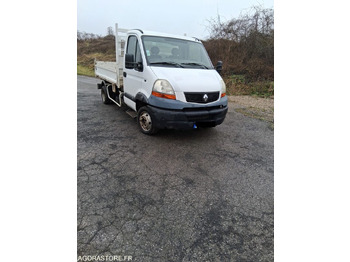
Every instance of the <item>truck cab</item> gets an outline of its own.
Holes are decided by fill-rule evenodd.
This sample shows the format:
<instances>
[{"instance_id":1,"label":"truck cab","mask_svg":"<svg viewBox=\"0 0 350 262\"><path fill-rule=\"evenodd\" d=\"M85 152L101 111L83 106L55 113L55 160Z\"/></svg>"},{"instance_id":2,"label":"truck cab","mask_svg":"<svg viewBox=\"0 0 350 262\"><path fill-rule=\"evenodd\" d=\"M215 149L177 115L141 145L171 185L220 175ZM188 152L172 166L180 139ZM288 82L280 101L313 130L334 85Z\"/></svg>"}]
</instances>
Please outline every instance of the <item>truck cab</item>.
<instances>
[{"instance_id":1,"label":"truck cab","mask_svg":"<svg viewBox=\"0 0 350 262\"><path fill-rule=\"evenodd\" d=\"M177 129L204 127L213 127L220 124L224 121L228 109L225 83L218 72L221 68L214 68L206 51L200 40L190 37L138 30L129 30L126 34L123 59L122 78L119 82L119 86L109 89L105 87L106 97L113 99L109 91L119 93L113 96L121 98L119 104L124 103L137 113L137 121L141 131L146 134L155 134L157 130L166 128ZM100 88L107 84L102 82ZM114 85L118 84L117 80Z\"/></svg>"}]
</instances>

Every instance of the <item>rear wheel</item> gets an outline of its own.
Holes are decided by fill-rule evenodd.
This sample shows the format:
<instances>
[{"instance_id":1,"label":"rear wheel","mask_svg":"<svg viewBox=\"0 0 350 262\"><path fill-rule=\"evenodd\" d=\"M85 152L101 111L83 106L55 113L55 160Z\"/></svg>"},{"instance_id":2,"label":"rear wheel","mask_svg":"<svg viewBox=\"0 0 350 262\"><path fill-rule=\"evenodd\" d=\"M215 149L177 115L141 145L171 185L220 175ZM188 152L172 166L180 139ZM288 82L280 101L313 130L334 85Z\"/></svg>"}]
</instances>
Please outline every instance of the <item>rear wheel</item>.
<instances>
[{"instance_id":1,"label":"rear wheel","mask_svg":"<svg viewBox=\"0 0 350 262\"><path fill-rule=\"evenodd\" d=\"M142 133L149 135L155 134L158 130L158 129L154 127L153 118L153 116L150 110L149 110L147 106L142 106L138 111L138 115L137 119L138 125Z\"/></svg>"},{"instance_id":2,"label":"rear wheel","mask_svg":"<svg viewBox=\"0 0 350 262\"><path fill-rule=\"evenodd\" d=\"M111 102L111 101L108 97L106 93L105 87L102 87L101 90L101 98L103 103L106 104L110 104Z\"/></svg>"}]
</instances>

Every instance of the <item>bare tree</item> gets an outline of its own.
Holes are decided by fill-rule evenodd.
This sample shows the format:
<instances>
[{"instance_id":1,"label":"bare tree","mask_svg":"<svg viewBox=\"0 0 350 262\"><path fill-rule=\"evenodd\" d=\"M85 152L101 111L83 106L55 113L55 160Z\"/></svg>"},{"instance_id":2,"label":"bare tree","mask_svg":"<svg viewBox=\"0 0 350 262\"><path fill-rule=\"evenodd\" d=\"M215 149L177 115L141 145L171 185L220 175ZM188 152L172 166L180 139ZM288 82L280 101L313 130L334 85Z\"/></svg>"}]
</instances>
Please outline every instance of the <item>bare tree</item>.
<instances>
[{"instance_id":1,"label":"bare tree","mask_svg":"<svg viewBox=\"0 0 350 262\"><path fill-rule=\"evenodd\" d=\"M107 35L114 35L113 29L110 25L107 29Z\"/></svg>"},{"instance_id":2,"label":"bare tree","mask_svg":"<svg viewBox=\"0 0 350 262\"><path fill-rule=\"evenodd\" d=\"M209 20L210 25L209 27L210 35L210 39L226 39L233 40L238 42L248 37L251 33L258 32L264 34L270 34L274 29L274 13L273 9L264 9L260 6L255 6L245 12L240 14L239 18L234 18L226 22L221 22L219 18Z\"/></svg>"},{"instance_id":3,"label":"bare tree","mask_svg":"<svg viewBox=\"0 0 350 262\"><path fill-rule=\"evenodd\" d=\"M80 41L95 39L97 39L101 38L101 36L96 34L90 33L82 32L78 30L77 33L77 40Z\"/></svg>"},{"instance_id":4,"label":"bare tree","mask_svg":"<svg viewBox=\"0 0 350 262\"><path fill-rule=\"evenodd\" d=\"M273 9L264 9L260 6L256 6L240 14L239 18L234 18L226 22L222 22L219 18L210 20L209 23L210 38L205 43L207 50L213 61L223 60L224 64L224 68L223 73L228 74L242 74L254 79L273 79L274 51L274 13Z\"/></svg>"}]
</instances>

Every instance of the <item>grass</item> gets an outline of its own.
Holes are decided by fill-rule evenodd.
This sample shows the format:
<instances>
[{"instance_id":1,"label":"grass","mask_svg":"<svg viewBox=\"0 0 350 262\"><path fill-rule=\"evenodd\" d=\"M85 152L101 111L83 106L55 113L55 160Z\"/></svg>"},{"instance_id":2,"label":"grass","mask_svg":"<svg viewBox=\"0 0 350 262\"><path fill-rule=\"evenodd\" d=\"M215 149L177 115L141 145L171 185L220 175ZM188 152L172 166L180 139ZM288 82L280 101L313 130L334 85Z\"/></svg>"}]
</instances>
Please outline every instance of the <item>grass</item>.
<instances>
[{"instance_id":1,"label":"grass","mask_svg":"<svg viewBox=\"0 0 350 262\"><path fill-rule=\"evenodd\" d=\"M232 75L230 76L225 76L223 77L227 88L227 93L230 95L248 95L261 97L265 98L274 96L274 82L272 81L248 81L245 77L244 75Z\"/></svg>"},{"instance_id":2,"label":"grass","mask_svg":"<svg viewBox=\"0 0 350 262\"><path fill-rule=\"evenodd\" d=\"M113 54L106 54L95 52L94 53L90 53L79 55L78 54L77 61L77 71L78 75L94 76L94 61L95 59L101 61L115 61L115 55Z\"/></svg>"},{"instance_id":3,"label":"grass","mask_svg":"<svg viewBox=\"0 0 350 262\"><path fill-rule=\"evenodd\" d=\"M81 65L78 64L77 67L77 73L78 75L93 76L91 77L95 76L94 72L91 68Z\"/></svg>"}]
</instances>

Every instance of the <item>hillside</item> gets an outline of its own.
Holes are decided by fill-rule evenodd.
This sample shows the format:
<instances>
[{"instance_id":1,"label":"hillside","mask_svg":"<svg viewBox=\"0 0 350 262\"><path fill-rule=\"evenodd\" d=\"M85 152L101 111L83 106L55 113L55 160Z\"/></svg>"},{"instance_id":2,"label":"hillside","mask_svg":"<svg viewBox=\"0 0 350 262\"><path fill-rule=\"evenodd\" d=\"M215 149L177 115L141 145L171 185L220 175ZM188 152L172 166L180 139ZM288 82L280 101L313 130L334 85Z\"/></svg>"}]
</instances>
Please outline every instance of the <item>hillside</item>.
<instances>
[{"instance_id":1,"label":"hillside","mask_svg":"<svg viewBox=\"0 0 350 262\"><path fill-rule=\"evenodd\" d=\"M77 64L78 74L92 76L94 76L94 59L104 61L115 61L115 36L110 35L103 37L97 37L77 40Z\"/></svg>"}]
</instances>

